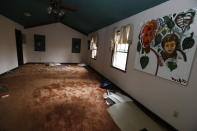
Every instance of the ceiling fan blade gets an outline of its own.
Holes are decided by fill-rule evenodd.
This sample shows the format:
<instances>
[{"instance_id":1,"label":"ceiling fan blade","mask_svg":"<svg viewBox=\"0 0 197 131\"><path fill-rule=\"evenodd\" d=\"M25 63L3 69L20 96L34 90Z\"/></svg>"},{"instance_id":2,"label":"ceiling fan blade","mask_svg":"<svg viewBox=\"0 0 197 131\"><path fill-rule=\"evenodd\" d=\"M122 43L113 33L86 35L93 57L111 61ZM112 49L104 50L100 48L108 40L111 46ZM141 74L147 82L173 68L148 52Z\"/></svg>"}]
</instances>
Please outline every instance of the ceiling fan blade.
<instances>
[{"instance_id":1,"label":"ceiling fan blade","mask_svg":"<svg viewBox=\"0 0 197 131\"><path fill-rule=\"evenodd\" d=\"M76 8L72 6L62 3L61 2L60 7L68 9L74 11L76 10Z\"/></svg>"}]
</instances>

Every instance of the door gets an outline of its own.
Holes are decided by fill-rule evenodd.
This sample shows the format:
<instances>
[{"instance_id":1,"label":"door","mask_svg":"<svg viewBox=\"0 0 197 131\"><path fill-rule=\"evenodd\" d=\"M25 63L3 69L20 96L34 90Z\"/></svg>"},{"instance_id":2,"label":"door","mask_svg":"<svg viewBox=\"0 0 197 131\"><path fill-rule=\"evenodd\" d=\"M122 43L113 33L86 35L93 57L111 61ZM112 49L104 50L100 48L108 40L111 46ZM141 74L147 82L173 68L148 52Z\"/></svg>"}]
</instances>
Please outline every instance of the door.
<instances>
[{"instance_id":1,"label":"door","mask_svg":"<svg viewBox=\"0 0 197 131\"><path fill-rule=\"evenodd\" d=\"M16 41L17 55L18 61L18 65L20 65L18 66L23 65L23 53L22 40L22 35L21 31L16 29L15 31Z\"/></svg>"}]
</instances>

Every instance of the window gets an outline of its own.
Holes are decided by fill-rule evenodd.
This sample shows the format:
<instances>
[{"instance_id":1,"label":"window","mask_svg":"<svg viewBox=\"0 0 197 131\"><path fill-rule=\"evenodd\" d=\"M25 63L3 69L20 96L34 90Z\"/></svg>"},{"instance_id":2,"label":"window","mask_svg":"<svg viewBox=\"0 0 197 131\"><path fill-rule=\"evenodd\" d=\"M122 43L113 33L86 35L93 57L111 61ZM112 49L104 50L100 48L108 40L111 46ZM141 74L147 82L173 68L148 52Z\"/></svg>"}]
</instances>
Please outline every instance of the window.
<instances>
[{"instance_id":1,"label":"window","mask_svg":"<svg viewBox=\"0 0 197 131\"><path fill-rule=\"evenodd\" d=\"M92 59L96 59L97 53L97 48L98 50L97 45L97 35L93 35L91 39L90 47L91 51L91 57Z\"/></svg>"},{"instance_id":2,"label":"window","mask_svg":"<svg viewBox=\"0 0 197 131\"><path fill-rule=\"evenodd\" d=\"M128 56L129 46L132 40L131 39L130 35L132 35L131 30L131 26L129 25L127 26L125 26L120 29L122 30L114 30L113 43L113 48L112 63L112 67L118 68L119 69L123 71L126 71L127 58Z\"/></svg>"},{"instance_id":3,"label":"window","mask_svg":"<svg viewBox=\"0 0 197 131\"><path fill-rule=\"evenodd\" d=\"M92 46L91 58L96 59L97 53L97 47L96 43L93 43Z\"/></svg>"},{"instance_id":4,"label":"window","mask_svg":"<svg viewBox=\"0 0 197 131\"><path fill-rule=\"evenodd\" d=\"M115 44L115 49L113 54L112 65L113 66L124 71L126 70L127 57L128 53L128 49L129 45L127 44Z\"/></svg>"}]
</instances>

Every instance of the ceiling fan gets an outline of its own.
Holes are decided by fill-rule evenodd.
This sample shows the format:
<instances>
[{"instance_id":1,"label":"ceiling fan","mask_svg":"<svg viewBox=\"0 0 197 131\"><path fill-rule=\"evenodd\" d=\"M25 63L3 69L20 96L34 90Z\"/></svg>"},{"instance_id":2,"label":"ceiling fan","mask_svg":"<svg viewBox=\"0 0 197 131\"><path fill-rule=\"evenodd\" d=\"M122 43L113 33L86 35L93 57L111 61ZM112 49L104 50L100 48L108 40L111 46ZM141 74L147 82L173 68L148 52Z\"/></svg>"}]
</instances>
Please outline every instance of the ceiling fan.
<instances>
[{"instance_id":1,"label":"ceiling fan","mask_svg":"<svg viewBox=\"0 0 197 131\"><path fill-rule=\"evenodd\" d=\"M65 14L64 9L67 9L71 11L75 11L76 9L76 8L70 5L68 5L64 3L61 2L61 0L50 0L50 5L47 9L47 13L50 15L54 16L58 19L62 18L64 15Z\"/></svg>"}]
</instances>

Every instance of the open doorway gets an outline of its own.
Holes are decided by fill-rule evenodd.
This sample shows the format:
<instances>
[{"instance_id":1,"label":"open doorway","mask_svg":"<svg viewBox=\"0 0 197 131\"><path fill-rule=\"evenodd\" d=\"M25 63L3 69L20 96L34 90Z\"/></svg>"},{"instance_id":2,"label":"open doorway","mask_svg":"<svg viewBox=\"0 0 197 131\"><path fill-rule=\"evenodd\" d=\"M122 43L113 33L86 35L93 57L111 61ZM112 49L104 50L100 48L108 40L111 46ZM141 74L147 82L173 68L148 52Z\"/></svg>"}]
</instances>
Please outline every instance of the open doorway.
<instances>
[{"instance_id":1,"label":"open doorway","mask_svg":"<svg viewBox=\"0 0 197 131\"><path fill-rule=\"evenodd\" d=\"M16 43L17 52L18 64L19 66L24 64L23 59L23 53L22 40L22 34L20 30L15 29Z\"/></svg>"}]
</instances>

